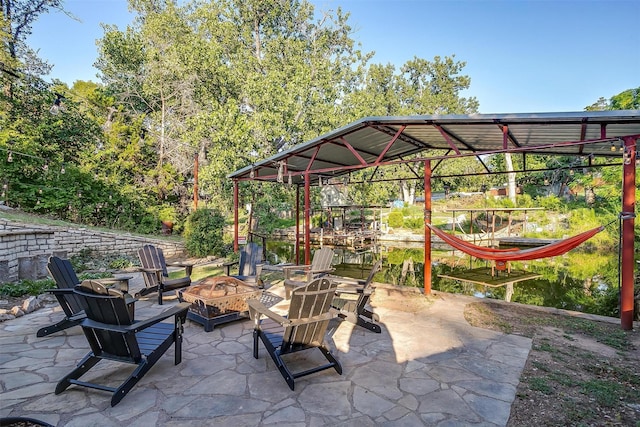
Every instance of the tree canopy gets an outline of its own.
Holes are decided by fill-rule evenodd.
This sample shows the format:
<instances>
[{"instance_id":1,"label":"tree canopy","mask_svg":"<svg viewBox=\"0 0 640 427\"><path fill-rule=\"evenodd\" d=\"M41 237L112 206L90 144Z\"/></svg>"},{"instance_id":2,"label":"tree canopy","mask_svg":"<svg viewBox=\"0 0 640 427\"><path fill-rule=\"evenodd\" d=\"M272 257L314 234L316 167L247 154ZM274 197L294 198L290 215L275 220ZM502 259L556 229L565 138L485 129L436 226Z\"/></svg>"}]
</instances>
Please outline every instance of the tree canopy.
<instances>
[{"instance_id":1,"label":"tree canopy","mask_svg":"<svg viewBox=\"0 0 640 427\"><path fill-rule=\"evenodd\" d=\"M471 86L471 77L464 74L465 63L453 55L428 59L415 57L400 66L372 63L373 52L364 52L352 35L348 12L316 10L307 0L220 0L214 1L128 0L136 19L125 28L104 24L104 35L98 42L99 82L76 81L71 87L59 81L49 83L43 80L50 67L26 45L26 36L41 14L63 6L62 0L0 0L2 19L0 29L0 81L4 89L0 97L0 180L3 186L1 201L11 206L86 223L144 231L156 230L161 217L184 218L193 208L192 197L196 155L199 163L199 195L204 204L230 211L232 187L226 174L367 115L466 114L478 112L479 100L461 95ZM372 192L360 187L355 196L359 203L378 203L402 193L416 194L411 179L421 172L400 167L383 173L407 179ZM292 203L293 192L267 186L248 193L249 201L267 212ZM479 187L479 181L454 175L461 169L473 173L485 167L474 159L451 163L451 184L461 187ZM601 104L609 108L638 108L637 89L624 92Z\"/></svg>"}]
</instances>

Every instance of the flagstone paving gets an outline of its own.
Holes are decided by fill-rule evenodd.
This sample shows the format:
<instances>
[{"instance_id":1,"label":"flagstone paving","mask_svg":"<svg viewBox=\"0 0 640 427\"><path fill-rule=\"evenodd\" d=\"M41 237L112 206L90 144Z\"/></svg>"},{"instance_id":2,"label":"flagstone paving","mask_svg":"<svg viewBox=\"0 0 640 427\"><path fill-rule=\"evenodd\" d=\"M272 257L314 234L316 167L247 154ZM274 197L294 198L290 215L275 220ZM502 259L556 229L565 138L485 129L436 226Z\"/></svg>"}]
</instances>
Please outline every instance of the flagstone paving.
<instances>
[{"instance_id":1,"label":"flagstone paving","mask_svg":"<svg viewBox=\"0 0 640 427\"><path fill-rule=\"evenodd\" d=\"M0 323L0 417L29 417L57 426L251 426L505 426L508 420L517 385L531 347L531 339L472 327L463 318L464 307L475 298L442 293L429 298L390 285L378 284L373 301L374 311L380 315L382 331L380 335L339 320L332 323L327 339L343 366L343 375L328 370L298 379L294 391L290 390L260 343L259 360L252 357L252 322L247 319L222 325L207 333L201 325L187 320L184 329L183 362L174 366L172 348L115 408L110 407L109 393L72 386L60 395L54 395L55 385L89 350L80 326L42 338L35 337L39 328L61 319L62 313L56 304L21 317ZM126 377L133 367L103 361L86 374L116 382ZM175 299L157 306L155 294L136 303L136 318L145 318L160 312L175 303ZM319 355L314 352L289 356L290 363L302 363ZM268 291L284 296L282 285L274 285ZM134 279L132 292L142 283Z\"/></svg>"}]
</instances>

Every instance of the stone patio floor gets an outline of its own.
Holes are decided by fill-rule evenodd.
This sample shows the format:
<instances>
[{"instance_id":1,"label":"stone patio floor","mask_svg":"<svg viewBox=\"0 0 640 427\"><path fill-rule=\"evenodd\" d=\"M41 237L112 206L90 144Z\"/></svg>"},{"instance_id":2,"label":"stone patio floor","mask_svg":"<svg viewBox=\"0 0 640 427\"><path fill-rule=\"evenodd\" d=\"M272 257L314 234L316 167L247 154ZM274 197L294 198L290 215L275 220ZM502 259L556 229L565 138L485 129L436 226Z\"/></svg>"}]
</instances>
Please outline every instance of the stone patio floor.
<instances>
[{"instance_id":1,"label":"stone patio floor","mask_svg":"<svg viewBox=\"0 0 640 427\"><path fill-rule=\"evenodd\" d=\"M295 390L291 392L260 342L259 360L252 357L252 322L247 319L224 324L207 333L200 324L190 321L185 324L182 364L174 366L172 347L116 407L110 407L110 393L72 386L60 395L54 395L55 384L87 353L89 346L79 326L41 338L36 337L37 329L63 318L59 306L53 304L22 317L0 323L0 417L30 417L57 426L248 426L504 426L508 421L518 382L531 347L531 339L472 327L463 319L464 306L476 298L437 292L428 299L418 292L378 283L372 305L381 318L382 334L377 334L338 319L332 322L326 339L343 366L343 375L328 370L298 379ZM102 362L86 374L87 379L103 376L102 380L118 382L129 374L134 366ZM160 312L177 302L176 298L167 299L162 307L157 304L154 293L136 303L136 318L143 319ZM289 356L293 359L315 358L320 352L314 350ZM282 298L285 290L279 283L267 289ZM131 294L144 285L137 276L131 283Z\"/></svg>"}]
</instances>

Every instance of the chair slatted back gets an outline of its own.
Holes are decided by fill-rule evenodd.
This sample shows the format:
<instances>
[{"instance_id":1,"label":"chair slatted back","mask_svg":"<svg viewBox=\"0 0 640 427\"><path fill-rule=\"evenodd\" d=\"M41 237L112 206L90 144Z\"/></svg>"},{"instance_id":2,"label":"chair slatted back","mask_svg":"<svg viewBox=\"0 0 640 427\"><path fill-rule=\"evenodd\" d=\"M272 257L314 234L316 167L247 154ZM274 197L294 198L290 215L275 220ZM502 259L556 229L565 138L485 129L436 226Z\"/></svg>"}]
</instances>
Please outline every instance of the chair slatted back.
<instances>
[{"instance_id":1,"label":"chair slatted back","mask_svg":"<svg viewBox=\"0 0 640 427\"><path fill-rule=\"evenodd\" d=\"M115 289L106 288L96 281L86 280L79 285L75 287L75 292L82 304L88 319L105 324L121 326L131 325L133 320L127 307L123 293ZM85 323L82 324L83 330L93 352L97 356L119 360L128 360L136 362L141 359L141 352L135 334L110 331L98 327L94 328Z\"/></svg>"},{"instance_id":2,"label":"chair slatted back","mask_svg":"<svg viewBox=\"0 0 640 427\"><path fill-rule=\"evenodd\" d=\"M54 280L58 289L72 289L77 285L81 283L77 276L71 263L68 259L62 259L55 256L51 256L48 261L47 268L50 274ZM74 314L82 311L82 306L78 298L73 294L68 294L65 298L73 313L65 313L68 315Z\"/></svg>"},{"instance_id":3,"label":"chair slatted back","mask_svg":"<svg viewBox=\"0 0 640 427\"><path fill-rule=\"evenodd\" d=\"M239 276L253 276L257 275L256 265L262 263L263 251L263 247L253 242L249 242L241 252L240 256L239 265Z\"/></svg>"},{"instance_id":4,"label":"chair slatted back","mask_svg":"<svg viewBox=\"0 0 640 427\"><path fill-rule=\"evenodd\" d=\"M305 323L288 327L285 331L282 351L285 353L300 346L317 346L322 345L324 338L330 319L329 313L334 296L337 284L325 279L316 279L305 285L294 290L292 294L288 317L289 320L305 320ZM318 321L312 321L315 317Z\"/></svg>"},{"instance_id":5,"label":"chair slatted back","mask_svg":"<svg viewBox=\"0 0 640 427\"><path fill-rule=\"evenodd\" d=\"M168 273L166 265L166 261L162 249L156 247L152 245L144 245L138 252L139 259L143 268L154 269L162 269L162 274L164 277L168 277ZM157 274L149 272L143 272L143 276L147 287L158 286Z\"/></svg>"},{"instance_id":6,"label":"chair slatted back","mask_svg":"<svg viewBox=\"0 0 640 427\"><path fill-rule=\"evenodd\" d=\"M311 267L312 270L326 270L331 268L331 264L334 256L334 251L330 248L324 247L315 251L313 257Z\"/></svg>"}]
</instances>

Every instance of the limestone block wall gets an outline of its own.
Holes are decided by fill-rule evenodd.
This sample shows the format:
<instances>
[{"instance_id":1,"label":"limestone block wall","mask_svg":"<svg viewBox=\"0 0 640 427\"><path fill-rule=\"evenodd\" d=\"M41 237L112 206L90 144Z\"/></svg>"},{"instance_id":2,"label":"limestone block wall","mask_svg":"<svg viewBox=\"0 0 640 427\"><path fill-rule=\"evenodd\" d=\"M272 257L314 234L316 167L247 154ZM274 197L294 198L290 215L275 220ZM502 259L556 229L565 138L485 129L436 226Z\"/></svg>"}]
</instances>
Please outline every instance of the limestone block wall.
<instances>
[{"instance_id":1,"label":"limestone block wall","mask_svg":"<svg viewBox=\"0 0 640 427\"><path fill-rule=\"evenodd\" d=\"M128 234L119 234L94 230L78 227L45 226L21 223L0 218L0 283L12 282L23 279L35 280L49 276L45 266L49 256L54 255L66 258L79 254L82 250L89 249L97 255L118 255L135 257L137 250L145 244L152 244L162 248L166 258L177 258L186 256L183 242L173 242Z\"/></svg>"}]
</instances>

